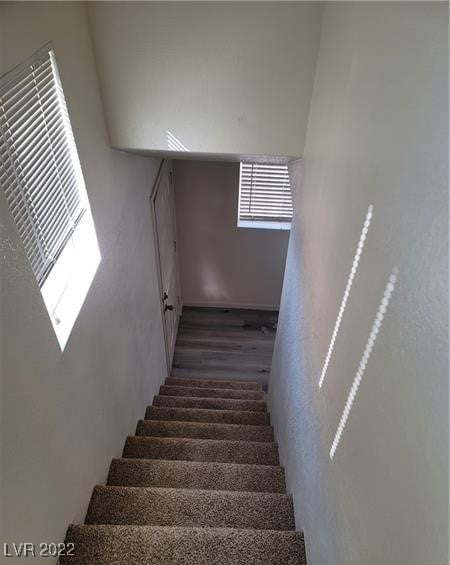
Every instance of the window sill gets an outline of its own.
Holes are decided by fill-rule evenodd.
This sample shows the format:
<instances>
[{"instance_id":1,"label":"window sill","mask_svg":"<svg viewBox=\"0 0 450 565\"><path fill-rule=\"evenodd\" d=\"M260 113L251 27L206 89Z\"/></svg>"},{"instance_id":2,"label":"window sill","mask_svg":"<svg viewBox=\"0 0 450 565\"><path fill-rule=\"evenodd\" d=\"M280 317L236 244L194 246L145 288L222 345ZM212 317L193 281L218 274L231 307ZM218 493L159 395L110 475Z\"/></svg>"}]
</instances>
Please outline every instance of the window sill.
<instances>
[{"instance_id":1,"label":"window sill","mask_svg":"<svg viewBox=\"0 0 450 565\"><path fill-rule=\"evenodd\" d=\"M279 230L291 230L291 222L266 221L254 220L239 220L236 227L243 228L249 228Z\"/></svg>"}]
</instances>

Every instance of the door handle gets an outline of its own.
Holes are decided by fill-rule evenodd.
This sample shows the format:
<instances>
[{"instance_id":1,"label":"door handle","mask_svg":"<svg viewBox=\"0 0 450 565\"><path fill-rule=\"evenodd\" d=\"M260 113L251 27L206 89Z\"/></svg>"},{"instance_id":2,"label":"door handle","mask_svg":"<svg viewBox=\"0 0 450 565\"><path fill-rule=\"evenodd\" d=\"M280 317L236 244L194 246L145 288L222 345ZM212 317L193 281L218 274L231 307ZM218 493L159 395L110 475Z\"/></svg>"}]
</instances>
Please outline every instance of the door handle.
<instances>
[{"instance_id":1,"label":"door handle","mask_svg":"<svg viewBox=\"0 0 450 565\"><path fill-rule=\"evenodd\" d=\"M168 310L173 311L173 307L174 309L173 305L167 305L167 303L164 307L164 312L166 312Z\"/></svg>"}]
</instances>

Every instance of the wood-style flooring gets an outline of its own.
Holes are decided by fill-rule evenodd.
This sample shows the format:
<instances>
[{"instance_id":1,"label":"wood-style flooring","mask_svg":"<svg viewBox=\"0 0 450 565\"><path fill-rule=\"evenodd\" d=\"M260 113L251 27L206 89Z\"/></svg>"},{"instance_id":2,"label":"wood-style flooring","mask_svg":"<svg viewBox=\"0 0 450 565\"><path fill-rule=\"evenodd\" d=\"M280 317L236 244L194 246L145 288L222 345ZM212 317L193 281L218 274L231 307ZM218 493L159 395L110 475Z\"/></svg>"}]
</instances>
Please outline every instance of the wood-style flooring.
<instances>
[{"instance_id":1,"label":"wood-style flooring","mask_svg":"<svg viewBox=\"0 0 450 565\"><path fill-rule=\"evenodd\" d=\"M184 307L179 327L171 375L179 377L209 377L217 379L228 378L232 374L233 379L248 380L257 380L266 388L269 378L278 316L278 312L237 309L203 308Z\"/></svg>"}]
</instances>

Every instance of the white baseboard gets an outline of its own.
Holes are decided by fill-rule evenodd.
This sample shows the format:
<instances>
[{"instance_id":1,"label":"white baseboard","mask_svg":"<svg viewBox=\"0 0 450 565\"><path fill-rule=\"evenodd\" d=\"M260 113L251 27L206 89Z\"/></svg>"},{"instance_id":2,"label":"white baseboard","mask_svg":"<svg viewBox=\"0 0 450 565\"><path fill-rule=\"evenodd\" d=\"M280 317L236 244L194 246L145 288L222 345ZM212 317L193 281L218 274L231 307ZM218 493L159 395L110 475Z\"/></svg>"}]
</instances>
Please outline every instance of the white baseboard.
<instances>
[{"instance_id":1,"label":"white baseboard","mask_svg":"<svg viewBox=\"0 0 450 565\"><path fill-rule=\"evenodd\" d=\"M213 308L236 309L263 310L266 311L279 311L279 305L255 304L244 303L239 303L203 301L183 301L183 307L198 307Z\"/></svg>"}]
</instances>

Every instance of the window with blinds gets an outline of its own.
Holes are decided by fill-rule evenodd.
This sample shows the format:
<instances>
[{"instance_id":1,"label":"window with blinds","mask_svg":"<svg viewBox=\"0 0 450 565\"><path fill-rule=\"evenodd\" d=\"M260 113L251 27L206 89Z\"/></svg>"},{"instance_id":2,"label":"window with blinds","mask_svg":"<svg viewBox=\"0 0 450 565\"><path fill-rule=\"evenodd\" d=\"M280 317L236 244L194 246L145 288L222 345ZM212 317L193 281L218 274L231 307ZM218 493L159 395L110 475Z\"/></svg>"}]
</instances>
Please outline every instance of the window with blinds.
<instances>
[{"instance_id":1,"label":"window with blinds","mask_svg":"<svg viewBox=\"0 0 450 565\"><path fill-rule=\"evenodd\" d=\"M238 227L258 227L276 229L289 229L293 214L290 182L287 165L246 162L241 162L240 167L238 222Z\"/></svg>"},{"instance_id":2,"label":"window with blinds","mask_svg":"<svg viewBox=\"0 0 450 565\"><path fill-rule=\"evenodd\" d=\"M72 304L78 304L79 298L73 284L73 270L78 268L84 252L82 245L87 243L87 235L93 236L97 245L80 164L54 55L51 45L46 45L28 61L12 70L0 79L0 185L3 190L32 269L54 324L67 328L73 315L68 315L69 309L62 299L65 292L69 292ZM57 312L57 308L65 310L64 321ZM78 284L84 276L77 274Z\"/></svg>"},{"instance_id":3,"label":"window with blinds","mask_svg":"<svg viewBox=\"0 0 450 565\"><path fill-rule=\"evenodd\" d=\"M41 287L51 269L86 209L80 187L83 182L65 102L56 67L52 49L43 49L31 61L9 73L0 83L0 158L1 166L0 181L38 283Z\"/></svg>"}]
</instances>

